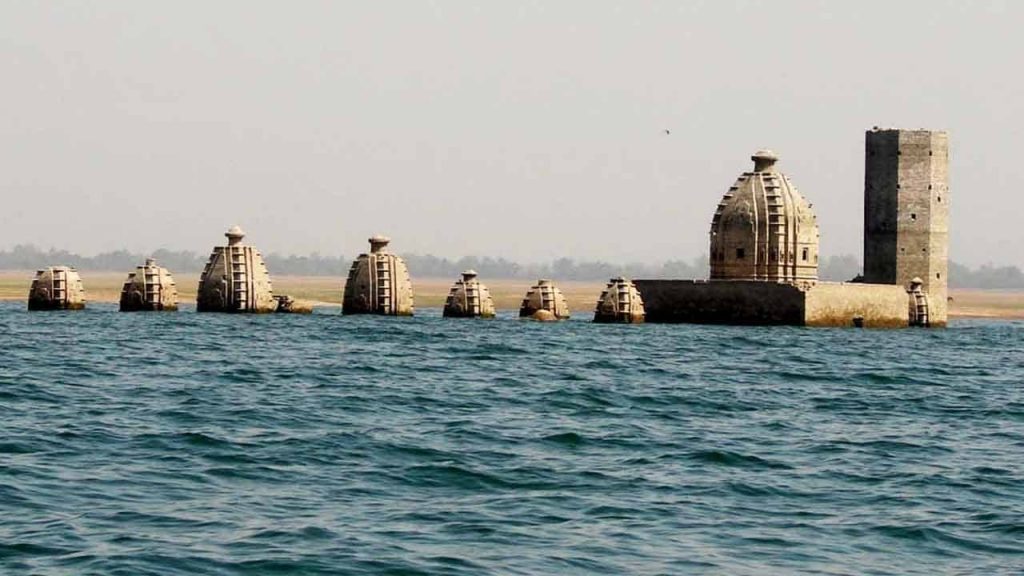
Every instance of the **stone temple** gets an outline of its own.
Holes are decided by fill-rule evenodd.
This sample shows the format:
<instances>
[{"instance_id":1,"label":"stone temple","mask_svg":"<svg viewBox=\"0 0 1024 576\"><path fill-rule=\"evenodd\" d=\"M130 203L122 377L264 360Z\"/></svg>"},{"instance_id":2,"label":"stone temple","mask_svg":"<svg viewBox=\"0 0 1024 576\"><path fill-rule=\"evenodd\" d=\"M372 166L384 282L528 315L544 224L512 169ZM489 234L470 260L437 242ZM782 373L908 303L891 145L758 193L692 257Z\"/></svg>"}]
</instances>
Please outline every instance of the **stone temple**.
<instances>
[{"instance_id":1,"label":"stone temple","mask_svg":"<svg viewBox=\"0 0 1024 576\"><path fill-rule=\"evenodd\" d=\"M563 293L550 279L539 279L535 285L526 293L520 307L519 318L534 318L540 320L562 320L570 318L570 311Z\"/></svg>"},{"instance_id":2,"label":"stone temple","mask_svg":"<svg viewBox=\"0 0 1024 576\"><path fill-rule=\"evenodd\" d=\"M38 270L31 285L28 300L28 310L77 310L85 308L85 293L81 279L76 269L68 266L56 266Z\"/></svg>"},{"instance_id":3,"label":"stone temple","mask_svg":"<svg viewBox=\"0 0 1024 576\"><path fill-rule=\"evenodd\" d=\"M720 202L712 220L710 236L710 279L715 280L757 280L798 283L812 283L817 280L819 232L815 216L809 204L785 175L776 170L777 155L768 150L759 150L751 158L754 163L754 171L742 174Z\"/></svg>"},{"instance_id":4,"label":"stone temple","mask_svg":"<svg viewBox=\"0 0 1024 576\"><path fill-rule=\"evenodd\" d=\"M414 302L412 285L408 269L403 259L387 250L390 238L378 235L369 238L370 252L359 255L351 266L343 291L343 314L372 314L390 316L410 316L414 314Z\"/></svg>"},{"instance_id":5,"label":"stone temple","mask_svg":"<svg viewBox=\"0 0 1024 576\"><path fill-rule=\"evenodd\" d=\"M130 273L123 285L119 302L119 311L176 311L178 307L178 293L171 273L165 268L157 265L155 259L149 257L142 266L138 266L135 271Z\"/></svg>"},{"instance_id":6,"label":"stone temple","mask_svg":"<svg viewBox=\"0 0 1024 576\"><path fill-rule=\"evenodd\" d=\"M443 317L464 318L493 318L496 313L493 300L487 287L479 281L477 272L473 270L467 270L462 273L462 278L456 281L450 290L443 309Z\"/></svg>"},{"instance_id":7,"label":"stone temple","mask_svg":"<svg viewBox=\"0 0 1024 576\"><path fill-rule=\"evenodd\" d=\"M273 295L270 276L261 254L256 248L242 243L245 234L239 226L233 226L225 234L228 240L227 246L215 246L200 278L197 293L197 312L235 312L264 313L275 312L279 306Z\"/></svg>"},{"instance_id":8,"label":"stone temple","mask_svg":"<svg viewBox=\"0 0 1024 576\"><path fill-rule=\"evenodd\" d=\"M643 323L645 314L643 300L638 290L633 282L621 276L610 279L606 287L602 292L596 304L595 313L593 321L597 323Z\"/></svg>"},{"instance_id":9,"label":"stone temple","mask_svg":"<svg viewBox=\"0 0 1024 576\"><path fill-rule=\"evenodd\" d=\"M866 327L943 326L947 325L948 187L948 135L943 131L874 129L866 133L864 208L864 275L850 282L823 282L818 280L819 232L812 206L777 168L778 156L764 149L752 155L753 171L743 173L723 197L712 219L710 233L710 280L635 280L645 304L647 322L683 322L759 325L853 326Z\"/></svg>"}]
</instances>

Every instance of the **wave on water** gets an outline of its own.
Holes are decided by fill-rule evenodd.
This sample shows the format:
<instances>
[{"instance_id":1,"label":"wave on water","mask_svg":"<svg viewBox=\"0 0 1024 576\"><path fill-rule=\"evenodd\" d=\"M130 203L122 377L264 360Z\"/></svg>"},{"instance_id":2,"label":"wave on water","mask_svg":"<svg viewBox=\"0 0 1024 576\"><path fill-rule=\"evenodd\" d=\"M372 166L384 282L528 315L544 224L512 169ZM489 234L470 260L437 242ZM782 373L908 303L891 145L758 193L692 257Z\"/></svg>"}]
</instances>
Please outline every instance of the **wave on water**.
<instances>
[{"instance_id":1,"label":"wave on water","mask_svg":"<svg viewBox=\"0 0 1024 576\"><path fill-rule=\"evenodd\" d=\"M342 317L335 308L302 318L205 314L118 314L107 304L79 313L28 313L14 303L0 303L0 573L7 574L739 574L1016 574L1024 568L1024 322L956 321L946 330L852 330L668 325L602 326L577 319L554 325L506 319L475 322L446 322L436 310L420 310L415 318Z\"/></svg>"}]
</instances>

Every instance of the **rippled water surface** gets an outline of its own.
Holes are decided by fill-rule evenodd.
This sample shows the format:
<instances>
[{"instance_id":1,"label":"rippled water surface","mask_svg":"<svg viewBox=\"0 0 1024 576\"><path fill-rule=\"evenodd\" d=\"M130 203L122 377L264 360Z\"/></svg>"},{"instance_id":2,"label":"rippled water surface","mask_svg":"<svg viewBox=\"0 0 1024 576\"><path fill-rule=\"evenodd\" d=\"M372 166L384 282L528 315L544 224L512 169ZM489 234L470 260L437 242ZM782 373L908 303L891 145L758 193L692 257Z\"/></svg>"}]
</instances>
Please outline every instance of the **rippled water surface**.
<instances>
[{"instance_id":1,"label":"rippled water surface","mask_svg":"<svg viewBox=\"0 0 1024 576\"><path fill-rule=\"evenodd\" d=\"M549 325L502 318L492 321L442 320L434 309L410 319L342 317L333 309L306 316L236 316L192 313L122 314L102 304L81 312L27 313L20 303L2 303L0 315L0 574L790 574L1017 574L1024 563L1024 322L959 321L946 330L881 331L669 325L607 326L578 320Z\"/></svg>"}]
</instances>

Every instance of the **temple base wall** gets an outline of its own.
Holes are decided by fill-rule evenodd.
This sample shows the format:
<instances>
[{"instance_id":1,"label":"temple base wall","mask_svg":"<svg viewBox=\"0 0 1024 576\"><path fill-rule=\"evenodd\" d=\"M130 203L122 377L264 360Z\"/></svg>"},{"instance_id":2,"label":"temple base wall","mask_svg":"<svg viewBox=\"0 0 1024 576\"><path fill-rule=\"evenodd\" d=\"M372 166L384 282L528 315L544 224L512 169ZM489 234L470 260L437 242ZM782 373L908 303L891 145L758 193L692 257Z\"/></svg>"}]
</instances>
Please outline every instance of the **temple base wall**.
<instances>
[{"instance_id":1,"label":"temple base wall","mask_svg":"<svg viewBox=\"0 0 1024 576\"><path fill-rule=\"evenodd\" d=\"M909 326L909 297L905 288L895 285L848 283L817 283L805 293L805 308L804 325L822 327L843 327L858 326L877 328L900 328Z\"/></svg>"},{"instance_id":2,"label":"temple base wall","mask_svg":"<svg viewBox=\"0 0 1024 576\"><path fill-rule=\"evenodd\" d=\"M804 317L804 295L800 289L792 285L770 282L732 281L656 280L634 280L644 302L647 322L755 325L802 325Z\"/></svg>"},{"instance_id":3,"label":"temple base wall","mask_svg":"<svg viewBox=\"0 0 1024 576\"><path fill-rule=\"evenodd\" d=\"M634 280L645 304L647 322L752 325L784 325L834 327L875 327L879 328L906 327L909 323L909 303L907 291L901 286L839 283L818 283L807 289L783 283L747 281Z\"/></svg>"}]
</instances>

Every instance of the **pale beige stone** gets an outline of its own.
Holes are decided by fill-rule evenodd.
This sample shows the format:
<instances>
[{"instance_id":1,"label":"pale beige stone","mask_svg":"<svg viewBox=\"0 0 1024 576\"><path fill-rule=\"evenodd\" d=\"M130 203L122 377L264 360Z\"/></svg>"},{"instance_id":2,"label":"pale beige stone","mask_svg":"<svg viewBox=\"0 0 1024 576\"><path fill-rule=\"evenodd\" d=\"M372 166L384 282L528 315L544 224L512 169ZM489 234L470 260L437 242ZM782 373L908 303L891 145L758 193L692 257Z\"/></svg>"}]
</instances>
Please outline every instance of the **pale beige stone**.
<instances>
[{"instance_id":1,"label":"pale beige stone","mask_svg":"<svg viewBox=\"0 0 1024 576\"><path fill-rule=\"evenodd\" d=\"M472 317L491 318L495 316L495 307L488 288L478 280L476 271L468 270L462 273L462 278L456 281L449 292L443 311L443 317Z\"/></svg>"},{"instance_id":2,"label":"pale beige stone","mask_svg":"<svg viewBox=\"0 0 1024 576\"><path fill-rule=\"evenodd\" d=\"M86 303L85 292L81 279L76 269L68 266L56 266L38 270L31 285L28 298L28 310L76 310L84 308Z\"/></svg>"},{"instance_id":3,"label":"pale beige stone","mask_svg":"<svg viewBox=\"0 0 1024 576\"><path fill-rule=\"evenodd\" d=\"M386 249L391 240L387 237L378 235L369 239L371 249L369 253L360 254L351 267L343 290L343 314L372 314L396 316L410 316L414 314L414 301L412 285L408 269L403 259Z\"/></svg>"},{"instance_id":4,"label":"pale beige stone","mask_svg":"<svg viewBox=\"0 0 1024 576\"><path fill-rule=\"evenodd\" d=\"M176 311L178 307L178 292L172 275L167 269L157 265L155 259L149 258L144 265L137 267L135 271L130 273L123 286L120 297L119 307L120 311Z\"/></svg>"}]
</instances>

